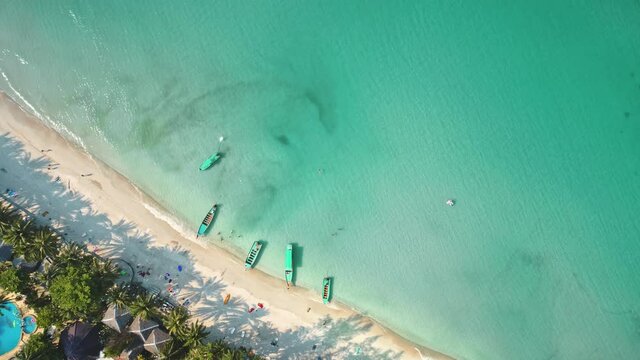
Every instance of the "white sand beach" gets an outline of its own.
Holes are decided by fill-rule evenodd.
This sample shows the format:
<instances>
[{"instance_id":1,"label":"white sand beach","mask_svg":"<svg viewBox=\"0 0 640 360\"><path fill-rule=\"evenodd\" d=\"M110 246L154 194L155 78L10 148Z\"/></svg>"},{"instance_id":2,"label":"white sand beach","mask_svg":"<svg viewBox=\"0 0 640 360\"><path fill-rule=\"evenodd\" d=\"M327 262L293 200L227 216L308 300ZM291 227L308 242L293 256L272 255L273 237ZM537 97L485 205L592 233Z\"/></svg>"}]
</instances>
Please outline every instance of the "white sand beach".
<instances>
[{"instance_id":1,"label":"white sand beach","mask_svg":"<svg viewBox=\"0 0 640 360\"><path fill-rule=\"evenodd\" d=\"M132 265L134 272L150 272L143 277L134 275L148 287L155 288L180 303L189 298L191 313L208 325L212 339L224 338L230 343L253 348L259 354L271 359L361 358L382 359L451 359L445 355L409 342L368 318L334 301L328 306L323 305L317 293L297 287L287 290L283 281L256 270L245 271L241 260L221 248L184 236L154 214L152 208L161 208L123 176L64 139L37 119L27 114L5 95L0 94L0 188L3 198L33 216L39 224L51 224L69 240L84 243L102 256L121 259ZM18 196L12 197L5 194L5 189L14 189ZM227 293L232 296L226 306L222 301Z\"/></svg>"}]
</instances>

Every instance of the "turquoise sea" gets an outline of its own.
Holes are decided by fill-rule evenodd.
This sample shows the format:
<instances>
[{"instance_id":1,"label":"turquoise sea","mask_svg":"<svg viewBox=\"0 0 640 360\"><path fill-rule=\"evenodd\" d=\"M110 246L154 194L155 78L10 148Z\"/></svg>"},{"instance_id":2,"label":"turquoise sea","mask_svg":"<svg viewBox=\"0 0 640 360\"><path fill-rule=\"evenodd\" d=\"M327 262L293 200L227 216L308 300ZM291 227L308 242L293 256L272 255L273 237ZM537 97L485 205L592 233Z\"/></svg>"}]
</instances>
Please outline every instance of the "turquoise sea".
<instances>
[{"instance_id":1,"label":"turquoise sea","mask_svg":"<svg viewBox=\"0 0 640 360\"><path fill-rule=\"evenodd\" d=\"M281 277L285 243L294 242L304 249L297 283L316 289L325 273L335 276L335 296L414 341L462 359L636 359L640 353L640 4L635 0L597 1L548 0L530 1L359 1L6 1L0 1L0 88L96 157L120 171L193 230L214 200L223 205L215 227L226 237L222 245L242 255L257 238L269 242L258 268ZM204 174L196 167L216 148L222 135L223 161ZM447 198L457 199L455 208L444 205Z\"/></svg>"}]
</instances>

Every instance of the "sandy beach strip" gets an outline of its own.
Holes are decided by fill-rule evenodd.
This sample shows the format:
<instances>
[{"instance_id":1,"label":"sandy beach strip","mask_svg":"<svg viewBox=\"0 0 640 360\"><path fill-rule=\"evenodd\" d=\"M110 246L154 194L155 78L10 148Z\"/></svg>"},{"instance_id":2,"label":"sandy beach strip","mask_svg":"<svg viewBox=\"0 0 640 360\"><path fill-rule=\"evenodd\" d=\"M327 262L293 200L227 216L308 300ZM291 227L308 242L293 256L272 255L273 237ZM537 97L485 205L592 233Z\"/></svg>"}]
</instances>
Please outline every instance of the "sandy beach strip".
<instances>
[{"instance_id":1,"label":"sandy beach strip","mask_svg":"<svg viewBox=\"0 0 640 360\"><path fill-rule=\"evenodd\" d=\"M136 278L176 302L183 303L188 299L190 312L208 326L212 339L223 338L230 343L253 348L259 354L271 359L316 359L319 355L323 358L341 359L353 356L374 359L452 359L444 354L413 344L373 321L336 302L325 307L317 293L297 286L287 290L283 281L256 270L245 272L242 261L219 247L185 237L154 214L149 205L157 209L162 208L129 182L124 176L92 157L32 116L26 113L6 95L0 93L0 187L2 198L32 216L39 224L50 224L64 234L66 239L83 243L100 255L125 261L130 264ZM18 196L7 196L5 189L15 190ZM223 299L228 293L232 298L225 306Z\"/></svg>"}]
</instances>

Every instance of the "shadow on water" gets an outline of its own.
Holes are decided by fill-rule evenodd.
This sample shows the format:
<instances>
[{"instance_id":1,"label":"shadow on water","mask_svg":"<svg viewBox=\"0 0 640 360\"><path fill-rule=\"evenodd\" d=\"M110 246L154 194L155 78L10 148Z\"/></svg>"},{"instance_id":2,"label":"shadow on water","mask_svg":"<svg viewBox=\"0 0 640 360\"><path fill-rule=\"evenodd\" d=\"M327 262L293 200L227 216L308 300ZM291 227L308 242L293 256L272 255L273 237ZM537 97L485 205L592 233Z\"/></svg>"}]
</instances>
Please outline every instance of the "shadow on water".
<instances>
[{"instance_id":1,"label":"shadow on water","mask_svg":"<svg viewBox=\"0 0 640 360\"><path fill-rule=\"evenodd\" d=\"M296 243L292 243L293 247L293 269L292 282L295 286L297 279L298 270L303 267L303 263L304 247L300 246Z\"/></svg>"},{"instance_id":2,"label":"shadow on water","mask_svg":"<svg viewBox=\"0 0 640 360\"><path fill-rule=\"evenodd\" d=\"M258 240L258 241L261 245L261 249L257 255L254 264L254 269L258 265L263 254L264 254L268 247L269 242L265 240Z\"/></svg>"},{"instance_id":3,"label":"shadow on water","mask_svg":"<svg viewBox=\"0 0 640 360\"><path fill-rule=\"evenodd\" d=\"M376 336L362 338L362 334L372 327L372 322L363 316L357 315L336 319L326 316L310 326L301 326L281 331L263 317L270 313L268 309L260 309L249 313L248 309L255 306L242 297L232 297L225 306L224 297L230 292L220 277L206 277L195 269L194 256L176 240L168 246L153 246L151 235L133 223L122 219L115 221L95 209L90 200L68 186L68 179L58 179L56 172L46 169L50 162L44 154L34 159L25 151L23 145L6 133L0 135L0 168L4 169L0 174L0 186L3 193L6 187L18 191L16 198L1 194L0 199L7 202L38 224L52 226L65 241L78 243L106 257L124 259L134 271L134 282L139 282L148 289L154 288L174 302L181 303L187 298L191 299L190 313L214 324L208 327L210 340L223 339L233 345L253 348L258 354L272 358L307 359L320 357L324 359L340 358L400 359L402 352L382 351L375 346ZM21 190L21 179L28 179L48 186L35 187L32 194ZM163 274L168 274L173 279L172 286L181 289L176 296L169 295L168 284L157 284L162 282ZM299 269L302 265L303 248L296 245L294 249L294 266ZM262 240L263 248L261 253L267 250L269 242ZM136 255L138 249L144 249L144 255ZM41 215L46 211L50 212L46 218Z\"/></svg>"}]
</instances>

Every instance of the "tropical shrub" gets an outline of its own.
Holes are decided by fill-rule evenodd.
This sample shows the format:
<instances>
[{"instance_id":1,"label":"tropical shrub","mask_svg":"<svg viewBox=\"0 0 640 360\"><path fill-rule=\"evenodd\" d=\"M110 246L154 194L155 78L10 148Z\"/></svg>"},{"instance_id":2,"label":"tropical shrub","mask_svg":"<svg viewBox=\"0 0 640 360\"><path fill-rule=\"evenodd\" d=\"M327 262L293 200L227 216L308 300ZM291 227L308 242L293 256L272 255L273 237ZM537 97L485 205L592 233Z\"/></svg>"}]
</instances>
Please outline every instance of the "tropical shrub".
<instances>
[{"instance_id":1,"label":"tropical shrub","mask_svg":"<svg viewBox=\"0 0 640 360\"><path fill-rule=\"evenodd\" d=\"M115 273L108 273L109 269L104 267L97 267L90 256L87 261L74 264L69 264L64 268L59 268L56 275L52 281L49 290L52 302L63 316L64 320L71 320L81 318L97 320L106 305L105 300L105 294L107 289L113 286L113 283L116 277Z\"/></svg>"},{"instance_id":2,"label":"tropical shrub","mask_svg":"<svg viewBox=\"0 0 640 360\"><path fill-rule=\"evenodd\" d=\"M44 329L46 329L53 325L60 327L63 325L63 317L60 313L52 304L49 304L36 309L38 317L38 326Z\"/></svg>"},{"instance_id":3,"label":"tropical shrub","mask_svg":"<svg viewBox=\"0 0 640 360\"><path fill-rule=\"evenodd\" d=\"M23 280L19 274L18 270L11 266L11 263L6 263L1 265L0 266L0 287L6 291L11 292L18 292L22 289L23 285Z\"/></svg>"},{"instance_id":4,"label":"tropical shrub","mask_svg":"<svg viewBox=\"0 0 640 360\"><path fill-rule=\"evenodd\" d=\"M105 345L104 350L105 355L109 357L116 358L125 350L131 345L138 339L137 335L130 333L125 333L121 334L114 331L112 335L108 340Z\"/></svg>"},{"instance_id":5,"label":"tropical shrub","mask_svg":"<svg viewBox=\"0 0 640 360\"><path fill-rule=\"evenodd\" d=\"M64 357L60 350L53 345L44 333L37 333L30 336L29 340L27 342L15 356L16 360L64 360Z\"/></svg>"},{"instance_id":6,"label":"tropical shrub","mask_svg":"<svg viewBox=\"0 0 640 360\"><path fill-rule=\"evenodd\" d=\"M89 314L95 314L100 308L99 300L100 294L95 294L92 275L79 268L71 267L67 269L66 273L61 275L54 279L49 290L52 301L62 312L67 320L86 317Z\"/></svg>"}]
</instances>

